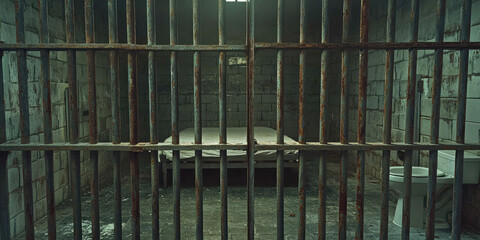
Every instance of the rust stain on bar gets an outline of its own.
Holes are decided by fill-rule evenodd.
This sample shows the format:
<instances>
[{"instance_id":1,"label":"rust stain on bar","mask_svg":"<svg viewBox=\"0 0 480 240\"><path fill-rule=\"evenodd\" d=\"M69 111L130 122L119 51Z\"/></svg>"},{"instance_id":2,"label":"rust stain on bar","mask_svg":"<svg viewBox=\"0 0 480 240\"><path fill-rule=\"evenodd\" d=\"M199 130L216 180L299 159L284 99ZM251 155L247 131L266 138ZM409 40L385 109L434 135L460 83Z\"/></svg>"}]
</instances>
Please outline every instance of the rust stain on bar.
<instances>
[{"instance_id":1,"label":"rust stain on bar","mask_svg":"<svg viewBox=\"0 0 480 240\"><path fill-rule=\"evenodd\" d=\"M299 162L298 181L298 195L299 201L298 205L299 209L298 230L298 239L305 239L306 233L305 225L306 223L306 198L305 194L306 182L305 170L306 165L305 152L299 150L298 157ZM301 50L299 58L299 90L298 97L299 95L298 126L298 141L301 145L305 143L305 109L304 105L305 93L305 78L306 54L305 50ZM305 0L300 0L300 43L305 43L306 24L305 23L306 18L305 11Z\"/></svg>"},{"instance_id":2,"label":"rust stain on bar","mask_svg":"<svg viewBox=\"0 0 480 240\"><path fill-rule=\"evenodd\" d=\"M358 116L357 139L357 143L365 143L366 127L366 105L367 97L366 97L368 74L368 50L365 49L360 50L359 69L359 82L358 105ZM356 178L357 182L356 191L356 224L355 239L363 239L364 227L364 195L365 173L365 151L358 151L357 156ZM368 0L362 0L361 3L360 36L360 42L364 43L368 42L369 21L370 1Z\"/></svg>"},{"instance_id":3,"label":"rust stain on bar","mask_svg":"<svg viewBox=\"0 0 480 240\"><path fill-rule=\"evenodd\" d=\"M128 89L129 111L129 124L130 144L138 144L138 105L137 66L137 54L134 52L128 52ZM139 174L138 153L134 152L130 152L131 196L132 205L131 209L132 225L132 239L140 239L140 217L139 194ZM126 0L127 40L128 44L136 44L136 29L135 4L134 0Z\"/></svg>"},{"instance_id":4,"label":"rust stain on bar","mask_svg":"<svg viewBox=\"0 0 480 240\"><path fill-rule=\"evenodd\" d=\"M219 55L219 128L220 134L218 143L223 144L227 143L227 126L226 89L227 85L226 70L226 59L225 52L220 52ZM227 152L224 150L220 150L220 177L221 199L221 214L220 218L221 222L221 240L228 240L228 171ZM224 45L226 42L225 21L226 17L225 0L218 0L218 23L219 41L219 45Z\"/></svg>"},{"instance_id":5,"label":"rust stain on bar","mask_svg":"<svg viewBox=\"0 0 480 240\"><path fill-rule=\"evenodd\" d=\"M196 51L193 56L194 69L194 136L195 144L202 144L202 129L201 96L201 71L200 52ZM196 218L196 239L199 240L203 239L203 181L202 158L202 151L198 149L195 153L195 174ZM200 36L199 23L199 5L198 0L193 0L193 45L198 45Z\"/></svg>"},{"instance_id":6,"label":"rust stain on bar","mask_svg":"<svg viewBox=\"0 0 480 240\"><path fill-rule=\"evenodd\" d=\"M341 101L340 114L341 112L340 121L340 143L348 143L348 81L347 76L349 72L349 68L348 64L349 54L347 50L342 50L342 63L341 70L342 68L341 79ZM343 225L346 221L347 201L347 185L348 175L347 171L348 161L348 151L342 151L341 154L340 181L339 179L340 185L339 205L340 209L340 221ZM342 42L344 43L349 41L350 18L350 0L343 0L343 21ZM342 230L346 232L346 226L344 226Z\"/></svg>"},{"instance_id":7,"label":"rust stain on bar","mask_svg":"<svg viewBox=\"0 0 480 240\"><path fill-rule=\"evenodd\" d=\"M276 91L277 99L276 109L277 125L277 144L284 144L284 50L280 49L277 52L277 74L276 78L277 87ZM284 151L278 150L276 156L277 161L276 170L276 181L277 203L277 239L284 239ZM284 24L284 0L277 0L277 43L283 42Z\"/></svg>"},{"instance_id":8,"label":"rust stain on bar","mask_svg":"<svg viewBox=\"0 0 480 240\"><path fill-rule=\"evenodd\" d=\"M96 97L95 56L95 52L91 50L86 51L87 71L88 93L89 121L89 141L92 145L98 142L97 133L97 118ZM90 151L90 159L92 168L91 187L91 202L92 208L91 212L92 224L92 239L100 239L99 203L98 186L98 151ZM95 37L94 20L94 4L92 0L84 0L85 16L85 31L86 43L90 44L95 42L94 35Z\"/></svg>"}]
</instances>

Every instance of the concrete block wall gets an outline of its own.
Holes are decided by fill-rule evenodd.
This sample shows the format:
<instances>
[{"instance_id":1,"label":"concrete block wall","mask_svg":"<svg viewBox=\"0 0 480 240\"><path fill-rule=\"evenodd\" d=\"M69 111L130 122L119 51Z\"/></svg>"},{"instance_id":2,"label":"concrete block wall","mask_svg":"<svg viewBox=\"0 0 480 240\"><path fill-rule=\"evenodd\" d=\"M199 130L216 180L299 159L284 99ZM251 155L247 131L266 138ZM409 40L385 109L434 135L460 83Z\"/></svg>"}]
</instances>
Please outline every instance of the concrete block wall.
<instances>
[{"instance_id":1,"label":"concrete block wall","mask_svg":"<svg viewBox=\"0 0 480 240\"><path fill-rule=\"evenodd\" d=\"M263 51L256 54L255 75L255 126L264 126L276 129L276 51ZM246 105L246 60L243 54L229 53L227 57L227 127L246 127L247 110ZM219 127L218 116L218 55L213 53L202 53L201 63L202 81L202 126L207 127ZM298 68L299 61L298 52L287 52L284 59L285 63L285 134L295 139L298 137ZM313 141L318 138L318 124L319 94L320 90L318 68L320 59L319 54L309 54L307 64L305 106L306 110L307 138ZM179 113L180 129L193 128L193 123L193 59L192 54L180 54L179 59ZM159 103L160 139L164 139L171 135L170 81L168 55L159 59L157 77L159 85Z\"/></svg>"},{"instance_id":2,"label":"concrete block wall","mask_svg":"<svg viewBox=\"0 0 480 240\"><path fill-rule=\"evenodd\" d=\"M276 128L276 51L263 50L256 53L255 66L255 125ZM227 56L227 127L246 127L246 62L244 53L228 53ZM202 94L202 121L204 127L218 127L218 53L201 52ZM307 139L314 141L318 140L318 136L320 77L320 52L309 52L307 56L306 75L306 106ZM285 51L285 134L295 139L298 137L298 79L299 51ZM193 53L178 53L179 99L179 112L180 130L193 127L193 113L194 109L193 100ZM171 135L170 82L170 68L169 53L157 53L157 83L159 98L159 139L162 140ZM256 33L255 37L257 42L276 42L276 8L271 8L276 5L276 0L266 0L256 3L256 19ZM245 44L245 3L226 3L226 24L227 44ZM217 17L217 0L204 0L200 9L200 44L218 44ZM178 44L192 44L192 7L190 1L180 1L178 8ZM299 9L298 2L291 1L286 3L284 42L299 42ZM320 38L320 15L316 14L321 10L320 2L312 2L308 9L307 42L318 42ZM168 31L168 2L160 2L157 6L160 15L157 19L157 44L169 44ZM148 114L140 114L139 119L139 135L142 140L148 140ZM148 113L148 87L139 88L139 102L140 112ZM139 67L139 86L147 86L146 71L147 62L145 56L141 56ZM137 41L143 42L145 34L144 24L141 19L137 24Z\"/></svg>"},{"instance_id":3,"label":"concrete block wall","mask_svg":"<svg viewBox=\"0 0 480 240\"><path fill-rule=\"evenodd\" d=\"M53 142L68 142L64 92L68 86L66 74L66 52L50 52L50 75L51 85ZM2 60L6 110L6 125L7 142L20 143L19 120L18 83L16 59L16 52L6 52ZM40 65L39 52L28 52L27 57L29 105L31 142L43 142L42 86L40 79ZM10 152L8 159L8 170L11 238L24 231L23 185L21 152ZM96 59L97 103L98 127L99 141L110 141L110 106L108 62L108 56L104 53L98 53ZM45 160L43 151L32 151L32 169L34 212L35 221L45 216L47 212L46 203ZM79 106L79 131L80 141L88 141L88 114L86 68L85 53L77 53L77 71ZM54 172L55 202L58 204L70 197L68 158L68 152L62 151L54 153ZM15 9L13 0L0 1L0 8L2 12L0 19L0 40L9 43L15 43ZM63 6L57 7L58 1L49 1L49 32L50 42L55 43L65 42L65 27ZM25 10L26 43L38 43L38 2L32 0L27 2ZM76 41L80 42L84 41L83 1L76 1L75 6L77 15L76 28ZM82 152L81 157L81 174L82 186L87 187L90 179L90 164L88 153ZM99 170L101 174L108 168L111 157L109 153L99 153ZM102 26L97 24L97 41L105 43L108 39ZM106 21L100 14L96 15L98 20Z\"/></svg>"},{"instance_id":4,"label":"concrete block wall","mask_svg":"<svg viewBox=\"0 0 480 240\"><path fill-rule=\"evenodd\" d=\"M369 51L368 83L367 90L367 118L366 135L367 141L381 141L383 128L383 111L385 71L385 51ZM440 142L454 142L456 133L457 92L458 88L459 60L459 51L444 51L440 119ZM405 133L406 94L408 75L408 50L395 51L392 128L392 141L404 143ZM480 55L480 51L471 49L469 63L466 128L465 142L469 143L480 142L480 94L480 72L478 67ZM421 94L420 142L430 142L430 121L432 105L432 94L434 54L433 50L418 50L417 73L424 84L424 90ZM480 231L480 206L479 202L480 190L480 184L464 186L463 219L463 224ZM349 134L350 141L355 141L357 132L358 64L358 53L352 53L350 60L349 113ZM373 1L370 17L369 42L385 42L385 33L386 11L387 5L386 1ZM436 6L435 1L421 1L420 10L419 41L434 41L436 14L434 10ZM445 41L458 41L460 29L460 17L461 3L457 1L447 1ZM397 1L397 15L396 42L408 42L409 30L410 8L409 1ZM369 151L366 156L366 173L380 179L381 158L381 151ZM480 15L472 14L471 41L480 41ZM393 151L391 157L392 165L402 165L403 161L397 152ZM428 167L428 151L420 151L420 165ZM480 11L480 1L473 0L472 13ZM356 26L353 39L358 39L358 26ZM350 161L355 161L354 152Z\"/></svg>"}]
</instances>

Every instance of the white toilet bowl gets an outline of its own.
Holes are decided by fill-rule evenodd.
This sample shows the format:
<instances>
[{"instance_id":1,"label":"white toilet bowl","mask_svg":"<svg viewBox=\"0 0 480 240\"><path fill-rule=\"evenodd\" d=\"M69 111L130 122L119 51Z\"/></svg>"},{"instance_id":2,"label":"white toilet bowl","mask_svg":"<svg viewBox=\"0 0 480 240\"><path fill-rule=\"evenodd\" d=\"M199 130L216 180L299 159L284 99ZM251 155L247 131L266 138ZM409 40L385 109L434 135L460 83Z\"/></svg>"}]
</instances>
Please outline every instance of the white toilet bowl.
<instances>
[{"instance_id":1,"label":"white toilet bowl","mask_svg":"<svg viewBox=\"0 0 480 240\"><path fill-rule=\"evenodd\" d=\"M410 226L413 228L423 228L424 226L425 211L424 200L427 194L428 182L428 168L414 166L412 169L411 201L410 210ZM404 175L404 170L403 166L390 167L390 173L389 177L390 183L390 188L399 194L399 196L396 207L393 223L399 226L402 225L403 201L404 192L404 188L403 184L404 180L403 173ZM439 189L445 184L452 184L454 180L453 176L447 175L440 170L437 170L437 184L436 188Z\"/></svg>"},{"instance_id":2,"label":"white toilet bowl","mask_svg":"<svg viewBox=\"0 0 480 240\"><path fill-rule=\"evenodd\" d=\"M451 191L440 191L451 189L454 181L455 169L455 151L449 150L438 151L438 157L437 184L436 188L437 192L435 211L435 228L450 228L448 216L451 212L452 204L452 195ZM428 189L428 168L413 166L412 171L411 201L410 224L411 228L423 228L425 220L425 200ZM390 188L399 194L399 198L397 202L393 223L399 226L403 225L402 224L404 185L403 187L404 178L403 176L404 170L403 166L390 167L389 184ZM464 156L464 161L463 184L478 184L480 176L480 156L465 151Z\"/></svg>"}]
</instances>

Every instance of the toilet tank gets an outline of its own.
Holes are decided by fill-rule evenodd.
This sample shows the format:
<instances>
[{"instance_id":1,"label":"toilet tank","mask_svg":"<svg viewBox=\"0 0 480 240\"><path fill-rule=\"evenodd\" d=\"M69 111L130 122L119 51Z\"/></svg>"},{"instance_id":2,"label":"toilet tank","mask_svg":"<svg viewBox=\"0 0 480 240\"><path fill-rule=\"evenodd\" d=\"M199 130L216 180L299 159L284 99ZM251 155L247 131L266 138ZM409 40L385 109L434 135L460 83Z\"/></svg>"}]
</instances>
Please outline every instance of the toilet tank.
<instances>
[{"instance_id":1,"label":"toilet tank","mask_svg":"<svg viewBox=\"0 0 480 240\"><path fill-rule=\"evenodd\" d=\"M464 152L464 156L463 181L464 184L478 184L479 180L480 172L480 156L478 156L468 152ZM455 174L455 152L457 151L451 150L443 150L438 152L438 169L444 172L449 175L454 176Z\"/></svg>"}]
</instances>

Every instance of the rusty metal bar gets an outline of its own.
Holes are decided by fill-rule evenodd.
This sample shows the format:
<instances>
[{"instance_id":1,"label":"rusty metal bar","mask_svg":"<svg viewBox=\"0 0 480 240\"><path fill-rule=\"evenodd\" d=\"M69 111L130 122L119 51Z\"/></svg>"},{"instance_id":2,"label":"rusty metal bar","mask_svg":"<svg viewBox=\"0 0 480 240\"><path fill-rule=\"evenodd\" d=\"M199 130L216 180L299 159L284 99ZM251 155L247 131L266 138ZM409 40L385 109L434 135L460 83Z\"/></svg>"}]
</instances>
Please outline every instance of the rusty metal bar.
<instances>
[{"instance_id":1,"label":"rusty metal bar","mask_svg":"<svg viewBox=\"0 0 480 240\"><path fill-rule=\"evenodd\" d=\"M44 144L48 144L53 142L52 133L52 116L50 83L49 60L49 50L44 50L40 52L41 68L41 74L40 76L43 88L42 96L43 108ZM46 188L47 208L48 230L48 239L56 239L56 226L54 188L54 174L53 151L44 151L45 161L45 174ZM49 40L48 35L48 4L46 0L38 0L39 16L39 39L40 43L48 43Z\"/></svg>"},{"instance_id":2,"label":"rusty metal bar","mask_svg":"<svg viewBox=\"0 0 480 240\"><path fill-rule=\"evenodd\" d=\"M154 144L158 143L157 110L157 89L155 65L155 52L151 50L148 54L148 71L149 93L150 125L149 123L150 135L150 142ZM158 151L151 151L150 155L151 163L151 170L152 212L152 239L159 239L160 228L159 225L159 174ZM152 0L147 0L146 7L147 5L147 37L148 45L156 45L155 17L155 2Z\"/></svg>"},{"instance_id":3,"label":"rusty metal bar","mask_svg":"<svg viewBox=\"0 0 480 240\"><path fill-rule=\"evenodd\" d=\"M318 211L319 219L318 225L319 239L325 239L326 229L326 187L327 179L326 170L327 164L326 151L321 151L319 157L319 176L318 189L319 207ZM326 129L327 121L326 111L327 99L327 72L328 52L322 52L321 59L321 78L320 101L320 127L319 125L320 133L319 139L321 144L327 144L327 138ZM329 41L329 26L330 22L329 13L329 1L322 1L322 22L321 39L323 45ZM341 224L339 222L339 230Z\"/></svg>"},{"instance_id":4,"label":"rusty metal bar","mask_svg":"<svg viewBox=\"0 0 480 240\"><path fill-rule=\"evenodd\" d=\"M227 121L226 94L227 81L226 74L226 59L225 52L219 52L219 125L220 134L219 141L220 144L227 144ZM220 177L221 199L221 240L228 240L228 184L227 180L228 178L227 151L221 149L220 154ZM218 10L219 12L218 17L219 45L225 45L226 41L225 21L226 17L225 0L218 0Z\"/></svg>"},{"instance_id":5,"label":"rusty metal bar","mask_svg":"<svg viewBox=\"0 0 480 240\"><path fill-rule=\"evenodd\" d=\"M405 130L405 143L413 143L414 122L415 118L414 109L415 103L416 81L417 57L417 49L410 49L409 52L408 78L407 93L407 104ZM412 150L405 150L404 171L404 195L402 219L402 239L409 239L410 229L411 194L412 176ZM410 42L418 42L419 2L419 0L411 0L410 33Z\"/></svg>"},{"instance_id":6,"label":"rusty metal bar","mask_svg":"<svg viewBox=\"0 0 480 240\"><path fill-rule=\"evenodd\" d=\"M375 50L402 50L415 49L419 50L424 49L458 49L456 50L465 49L469 49L471 50L480 48L480 42L443 42L439 43L435 42L397 42L393 43L379 42L368 42L362 43L358 42L340 43L307 43L303 44L295 43L260 43L260 42L255 45L255 49L283 49L298 50L302 49L321 50L328 49L351 50L360 50L364 49Z\"/></svg>"},{"instance_id":7,"label":"rusty metal bar","mask_svg":"<svg viewBox=\"0 0 480 240\"><path fill-rule=\"evenodd\" d=\"M276 111L277 117L277 144L284 144L284 50L281 49L277 51L277 107ZM277 197L277 239L284 239L284 151L279 150L277 153L276 179ZM277 0L277 42L280 43L283 41L284 25L284 0Z\"/></svg>"},{"instance_id":8,"label":"rusty metal bar","mask_svg":"<svg viewBox=\"0 0 480 240\"><path fill-rule=\"evenodd\" d=\"M299 151L298 156L299 163L298 178L298 190L299 204L298 235L298 239L305 239L306 207L306 197L305 192L306 188L305 163L306 165L305 152L303 151ZM306 58L306 54L305 50L300 51L299 62L299 104L298 117L299 115L298 124L298 142L303 145L306 142L305 137L305 110L304 106L305 90L305 74ZM306 3L305 0L300 0L300 43L305 43L306 39L306 11L305 7Z\"/></svg>"},{"instance_id":9,"label":"rusty metal bar","mask_svg":"<svg viewBox=\"0 0 480 240\"><path fill-rule=\"evenodd\" d=\"M38 44L34 43L33 44L17 43L15 44L0 44L0 50L5 51L16 51L20 50L37 51L45 50L58 51L69 51L67 50L85 51L89 50L106 51L116 50L121 51L135 51L139 52L160 51L181 51L185 52L202 51L236 51L238 52L247 50L245 45L168 45L149 45L141 44L119 43L97 43L93 44L77 43L68 44L64 43L51 43L47 44L43 43Z\"/></svg>"},{"instance_id":10,"label":"rusty metal bar","mask_svg":"<svg viewBox=\"0 0 480 240\"><path fill-rule=\"evenodd\" d=\"M176 51L172 51L170 57L171 90L171 116L172 138L172 144L174 145L179 144L179 121L178 92L177 55ZM180 239L180 151L173 151L172 168L173 191L174 195L174 200L173 207L174 211L173 218L173 231L174 239ZM176 16L177 0L169 0L169 10L170 16L169 20L170 36L170 45L176 45L177 39L177 31Z\"/></svg>"},{"instance_id":11,"label":"rusty metal bar","mask_svg":"<svg viewBox=\"0 0 480 240\"><path fill-rule=\"evenodd\" d=\"M247 111L247 157L248 161L247 166L247 235L249 240L254 239L254 183L255 169L254 156L255 150L254 127L254 80L255 44L254 29L255 15L254 17L255 0L251 0L246 2L247 35L246 39L247 49L247 87L246 93Z\"/></svg>"},{"instance_id":12,"label":"rusty metal bar","mask_svg":"<svg viewBox=\"0 0 480 240\"><path fill-rule=\"evenodd\" d=\"M26 144L30 142L29 106L28 93L28 74L26 56L26 50L17 50L17 57L18 83L19 92L20 122L21 143ZM34 227L32 181L31 160L31 151L25 149L22 153L23 181L25 225L25 231L26 239L34 239ZM24 15L25 1L23 0L15 0L16 39L17 43L25 43Z\"/></svg>"},{"instance_id":13,"label":"rusty metal bar","mask_svg":"<svg viewBox=\"0 0 480 240\"><path fill-rule=\"evenodd\" d=\"M88 88L88 96L89 118L89 143L94 144L98 143L97 130L96 84L95 69L96 65L95 58L95 52L89 49L86 53L86 57L87 67L86 65ZM98 151L90 151L90 158L92 171L91 180L91 202L92 208L91 212L92 224L92 239L100 239L99 206L98 183ZM95 42L94 15L94 2L91 0L84 0L85 18L85 31L86 43L90 44Z\"/></svg>"},{"instance_id":14,"label":"rusty metal bar","mask_svg":"<svg viewBox=\"0 0 480 240\"><path fill-rule=\"evenodd\" d=\"M77 83L76 68L76 52L70 49L67 53L67 73L69 97L68 102L68 112L70 124L69 135L69 142L72 144L78 144L78 124L79 120L78 111ZM73 207L74 229L74 239L78 240L82 239L81 196L80 162L80 152L77 150L73 150L69 152L72 165L72 176ZM66 32L66 40L67 44L73 43L75 34L74 9L74 0L66 0L65 4Z\"/></svg>"},{"instance_id":15,"label":"rusty metal bar","mask_svg":"<svg viewBox=\"0 0 480 240\"><path fill-rule=\"evenodd\" d=\"M158 151L164 151L171 150L175 151L186 150L192 151L197 150L247 150L247 144L217 144L213 143L205 144L181 144L163 143L153 144L149 142L143 142L136 144L131 144L128 142L116 143L104 142L100 142L96 144L82 143L70 144L72 143L54 143L50 144L38 143L21 144L17 143L10 143L0 144L0 151L20 151L24 150L41 151L47 150L54 151L68 150L85 151L112 151L135 152Z\"/></svg>"},{"instance_id":16,"label":"rusty metal bar","mask_svg":"<svg viewBox=\"0 0 480 240\"><path fill-rule=\"evenodd\" d=\"M465 130L466 108L467 89L468 71L469 49L460 50L459 75L457 102L457 111L456 142L460 144L465 144ZM453 199L452 232L452 239L456 240L460 238L461 229L462 207L463 181L463 173L464 151L457 149L455 159L455 176L453 193L454 197ZM470 33L472 4L470 0L464 0L463 3L461 13L461 23L460 42L468 43L470 40Z\"/></svg>"},{"instance_id":17,"label":"rusty metal bar","mask_svg":"<svg viewBox=\"0 0 480 240\"><path fill-rule=\"evenodd\" d=\"M196 51L193 56L194 68L194 139L195 144L202 144L202 136L201 91L201 71L200 52ZM196 239L203 239L203 180L202 157L202 150L195 150L195 185L196 207ZM193 45L199 45L199 6L198 0L193 0Z\"/></svg>"},{"instance_id":18,"label":"rusty metal bar","mask_svg":"<svg viewBox=\"0 0 480 240\"><path fill-rule=\"evenodd\" d=\"M134 52L128 52L128 88L129 110L129 126L130 144L138 144L138 115L137 111L138 107L137 98L138 98L137 73L137 54ZM140 239L140 219L139 196L139 174L138 153L134 152L130 152L131 196L132 205L131 209L132 225L132 239ZM136 35L135 2L134 0L126 0L127 43L132 44L136 43Z\"/></svg>"},{"instance_id":19,"label":"rusty metal bar","mask_svg":"<svg viewBox=\"0 0 480 240\"><path fill-rule=\"evenodd\" d=\"M7 163L8 157L8 152L0 152L0 239L10 239L10 222L9 207L9 203L8 174L8 167ZM5 105L4 97L3 66L3 51L0 51L0 144L7 142L6 133Z\"/></svg>"},{"instance_id":20,"label":"rusty metal bar","mask_svg":"<svg viewBox=\"0 0 480 240\"><path fill-rule=\"evenodd\" d=\"M340 110L341 114L340 121L340 143L348 143L348 72L349 74L348 65L349 56L347 49L342 52L341 94L341 105ZM347 185L348 175L347 171L348 163L348 151L341 151L341 161L339 185L340 185L339 189L340 193L339 196L339 221L342 226L339 230L339 238L345 238L346 230L347 196ZM350 0L343 0L343 21L342 42L349 42L350 9Z\"/></svg>"},{"instance_id":21,"label":"rusty metal bar","mask_svg":"<svg viewBox=\"0 0 480 240\"><path fill-rule=\"evenodd\" d=\"M441 94L441 87L443 64L443 49L435 50L435 60L433 80L432 101L431 126L430 142L434 144L438 143L439 139L440 100ZM435 239L435 207L436 187L438 152L434 150L429 152L429 175L427 199L426 237L426 239L431 240ZM436 31L435 42L444 42L445 17L446 5L446 0L437 0L437 7Z\"/></svg>"},{"instance_id":22,"label":"rusty metal bar","mask_svg":"<svg viewBox=\"0 0 480 240\"><path fill-rule=\"evenodd\" d=\"M121 123L120 114L120 90L119 75L118 52L113 49L110 53L110 73L111 95L112 123L112 144L119 144L121 141L120 132ZM122 230L121 191L121 178L120 167L121 155L119 151L113 151L113 182L115 207L114 212L114 238L122 240ZM117 30L118 30L117 21L117 0L108 0L108 16L109 38L109 43L117 43L118 39Z\"/></svg>"},{"instance_id":23,"label":"rusty metal bar","mask_svg":"<svg viewBox=\"0 0 480 240\"><path fill-rule=\"evenodd\" d=\"M5 51L16 51L20 50L37 51L43 50L60 51L76 50L81 51L91 50L104 51L116 50L121 51L135 51L139 52L146 51L183 51L187 52L200 51L235 51L239 52L247 50L245 45L199 45L195 46L191 45L150 45L121 43L114 44L98 43L94 44L74 43L69 44L63 43L35 44L0 44L0 50ZM371 42L361 43L357 42L341 43L307 43L303 44L297 43L262 43L260 42L255 44L255 49L259 50L266 49L298 49L296 50L304 49L319 50L328 49L351 50L359 50L363 49L376 50L402 50L415 49L419 50L426 49L451 49L455 50L468 49L480 49L480 42L414 42L397 42L393 43L379 42Z\"/></svg>"},{"instance_id":24,"label":"rusty metal bar","mask_svg":"<svg viewBox=\"0 0 480 240\"><path fill-rule=\"evenodd\" d=\"M366 125L366 111L368 70L368 49L364 49L360 51L359 62L359 82L358 105L358 118L357 143L365 143ZM365 174L365 151L358 151L357 156L357 168L356 207L356 224L355 239L363 239L364 221L364 196ZM369 20L369 16L370 0L362 0L361 3L360 36L360 42L363 43L368 42ZM345 166L345 171L347 170Z\"/></svg>"},{"instance_id":25,"label":"rusty metal bar","mask_svg":"<svg viewBox=\"0 0 480 240\"><path fill-rule=\"evenodd\" d=\"M54 143L50 144L36 143L25 144L11 143L0 144L0 151L20 151L24 150L39 151L51 150L52 151L112 151L135 152L158 151L177 151L184 150L188 151L201 150L247 150L247 144L177 144L165 143L153 144L144 142L132 145L128 142L115 144L107 142L102 142L97 144L81 143L74 144L66 143ZM451 143L438 144L424 143L414 143L410 144L401 142L396 142L388 144L380 142L366 142L365 144L353 143L343 144L339 142L331 142L323 144L318 142L307 142L304 144L292 143L294 144L278 144L274 142L259 142L254 145L255 151L264 150L292 150L315 151L341 151L345 150L352 151L365 150L363 151L384 150L476 150L480 149L480 143L469 143L465 144Z\"/></svg>"},{"instance_id":26,"label":"rusty metal bar","mask_svg":"<svg viewBox=\"0 0 480 240\"><path fill-rule=\"evenodd\" d=\"M394 79L394 50L386 50L384 98L383 127L383 143L387 144L391 143L392 110L393 83ZM389 210L389 185L390 163L390 158L391 152L385 149L382 153L382 164L381 168L382 173L381 194L381 208L380 231L380 240L388 240ZM388 3L386 31L386 42L391 43L395 42L396 7L396 0L389 0Z\"/></svg>"}]
</instances>

